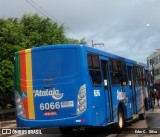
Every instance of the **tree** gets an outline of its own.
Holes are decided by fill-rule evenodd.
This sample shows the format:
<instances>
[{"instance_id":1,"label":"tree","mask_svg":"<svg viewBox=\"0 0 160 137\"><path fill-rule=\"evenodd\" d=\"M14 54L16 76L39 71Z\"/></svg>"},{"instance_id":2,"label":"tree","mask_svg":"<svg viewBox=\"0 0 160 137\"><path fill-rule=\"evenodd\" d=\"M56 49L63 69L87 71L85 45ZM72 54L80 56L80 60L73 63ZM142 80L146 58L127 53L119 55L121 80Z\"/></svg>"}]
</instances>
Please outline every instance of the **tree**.
<instances>
[{"instance_id":1,"label":"tree","mask_svg":"<svg viewBox=\"0 0 160 137\"><path fill-rule=\"evenodd\" d=\"M41 45L56 44L65 43L65 40L66 38L64 34L64 30L63 26L61 26L59 27L57 23L53 23L50 19L46 18L44 18L40 17L36 14L32 16L28 14L27 14L23 16L21 21L20 22L23 26L23 34L30 40L27 43L27 47L36 47Z\"/></svg>"},{"instance_id":2,"label":"tree","mask_svg":"<svg viewBox=\"0 0 160 137\"><path fill-rule=\"evenodd\" d=\"M12 103L13 96L12 92L13 94L13 84L14 86L13 79L13 72L14 70L12 62L7 60L2 60L4 61L0 62L0 107L6 107L6 105Z\"/></svg>"},{"instance_id":3,"label":"tree","mask_svg":"<svg viewBox=\"0 0 160 137\"><path fill-rule=\"evenodd\" d=\"M59 44L70 43L78 43L85 44L85 40L80 40L71 39L66 37L64 31L64 27L63 25L59 26L56 22L52 22L49 18L43 18L36 14L32 15L30 14L26 14L21 18L20 19L16 18L0 19L0 97L1 101L4 94L7 97L12 95L14 90L13 88L14 86L13 78L14 60L13 54L14 56L14 52L24 49L40 46L45 45Z\"/></svg>"},{"instance_id":4,"label":"tree","mask_svg":"<svg viewBox=\"0 0 160 137\"><path fill-rule=\"evenodd\" d=\"M85 40L83 39L79 40L73 39L68 38L66 41L66 43L70 43L75 44L79 43L80 44L86 44Z\"/></svg>"}]
</instances>

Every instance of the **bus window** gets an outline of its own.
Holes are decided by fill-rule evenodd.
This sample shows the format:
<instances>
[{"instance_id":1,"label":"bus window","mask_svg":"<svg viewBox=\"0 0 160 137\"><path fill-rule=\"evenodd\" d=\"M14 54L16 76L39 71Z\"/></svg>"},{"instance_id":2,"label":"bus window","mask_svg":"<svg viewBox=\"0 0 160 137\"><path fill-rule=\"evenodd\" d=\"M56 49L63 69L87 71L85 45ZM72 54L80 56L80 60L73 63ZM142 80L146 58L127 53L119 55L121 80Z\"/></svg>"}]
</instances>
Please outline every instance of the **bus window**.
<instances>
[{"instance_id":1,"label":"bus window","mask_svg":"<svg viewBox=\"0 0 160 137\"><path fill-rule=\"evenodd\" d=\"M123 63L119 62L117 63L120 74L121 73L123 72L122 69L123 71L122 67L124 66L120 65Z\"/></svg>"},{"instance_id":2,"label":"bus window","mask_svg":"<svg viewBox=\"0 0 160 137\"><path fill-rule=\"evenodd\" d=\"M112 67L114 72L118 72L118 64L116 60L113 60L112 62L113 66L114 67Z\"/></svg>"},{"instance_id":3,"label":"bus window","mask_svg":"<svg viewBox=\"0 0 160 137\"><path fill-rule=\"evenodd\" d=\"M146 76L145 72L146 74L145 69L143 66L141 69L142 72L141 73L142 85L145 86L146 86Z\"/></svg>"},{"instance_id":4,"label":"bus window","mask_svg":"<svg viewBox=\"0 0 160 137\"><path fill-rule=\"evenodd\" d=\"M127 85L128 82L126 73L121 73L121 85L123 85L124 81Z\"/></svg>"},{"instance_id":5,"label":"bus window","mask_svg":"<svg viewBox=\"0 0 160 137\"><path fill-rule=\"evenodd\" d=\"M142 85L146 85L146 80L145 71L143 67L138 66L134 66L134 71L136 84L137 86Z\"/></svg>"},{"instance_id":6,"label":"bus window","mask_svg":"<svg viewBox=\"0 0 160 137\"><path fill-rule=\"evenodd\" d=\"M127 78L125 64L123 62L114 60L110 60L110 64L111 76L111 80L113 85L123 85L123 82L126 82L127 85Z\"/></svg>"},{"instance_id":7,"label":"bus window","mask_svg":"<svg viewBox=\"0 0 160 137\"><path fill-rule=\"evenodd\" d=\"M136 66L133 66L133 79L136 86L137 84L136 75L137 77L136 72Z\"/></svg>"},{"instance_id":8,"label":"bus window","mask_svg":"<svg viewBox=\"0 0 160 137\"><path fill-rule=\"evenodd\" d=\"M111 81L113 85L120 85L120 81L118 73L111 72Z\"/></svg>"},{"instance_id":9,"label":"bus window","mask_svg":"<svg viewBox=\"0 0 160 137\"><path fill-rule=\"evenodd\" d=\"M116 60L110 60L110 64L111 78L111 83L114 85L120 85L121 84L119 75L118 70L118 65Z\"/></svg>"},{"instance_id":10,"label":"bus window","mask_svg":"<svg viewBox=\"0 0 160 137\"><path fill-rule=\"evenodd\" d=\"M88 55L88 64L90 76L92 83L94 86L100 86L102 83L101 71L100 70L99 57L95 55Z\"/></svg>"},{"instance_id":11,"label":"bus window","mask_svg":"<svg viewBox=\"0 0 160 137\"><path fill-rule=\"evenodd\" d=\"M119 64L119 71L121 78L121 84L122 86L123 82L126 82L126 85L128 83L126 71L126 67L124 63L123 62L119 62L120 66Z\"/></svg>"},{"instance_id":12,"label":"bus window","mask_svg":"<svg viewBox=\"0 0 160 137\"><path fill-rule=\"evenodd\" d=\"M127 68L128 74L128 81L130 86L132 86L132 67L128 66Z\"/></svg>"},{"instance_id":13,"label":"bus window","mask_svg":"<svg viewBox=\"0 0 160 137\"><path fill-rule=\"evenodd\" d=\"M93 60L93 65L94 69L100 69L99 59L98 56L92 56Z\"/></svg>"},{"instance_id":14,"label":"bus window","mask_svg":"<svg viewBox=\"0 0 160 137\"><path fill-rule=\"evenodd\" d=\"M88 67L92 69L92 56L90 55L88 55Z\"/></svg>"}]
</instances>

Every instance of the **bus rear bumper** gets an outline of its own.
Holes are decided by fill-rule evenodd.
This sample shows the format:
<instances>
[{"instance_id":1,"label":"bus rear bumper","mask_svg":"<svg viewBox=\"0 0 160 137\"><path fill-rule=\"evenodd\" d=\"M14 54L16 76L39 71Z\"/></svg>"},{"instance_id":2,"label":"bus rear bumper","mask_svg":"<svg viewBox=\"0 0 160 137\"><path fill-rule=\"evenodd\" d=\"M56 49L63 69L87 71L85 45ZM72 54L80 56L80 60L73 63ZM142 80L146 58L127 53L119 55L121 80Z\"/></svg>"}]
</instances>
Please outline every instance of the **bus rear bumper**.
<instances>
[{"instance_id":1,"label":"bus rear bumper","mask_svg":"<svg viewBox=\"0 0 160 137\"><path fill-rule=\"evenodd\" d=\"M33 120L27 119L17 116L16 119L17 123L17 127L22 128L40 128L55 127L65 127L80 126L85 126L83 127L90 126L94 126L94 125L93 121L89 121L88 119L85 118L87 117L83 118L81 117L83 116L78 116L67 118L57 119L51 120L53 119L49 120Z\"/></svg>"}]
</instances>

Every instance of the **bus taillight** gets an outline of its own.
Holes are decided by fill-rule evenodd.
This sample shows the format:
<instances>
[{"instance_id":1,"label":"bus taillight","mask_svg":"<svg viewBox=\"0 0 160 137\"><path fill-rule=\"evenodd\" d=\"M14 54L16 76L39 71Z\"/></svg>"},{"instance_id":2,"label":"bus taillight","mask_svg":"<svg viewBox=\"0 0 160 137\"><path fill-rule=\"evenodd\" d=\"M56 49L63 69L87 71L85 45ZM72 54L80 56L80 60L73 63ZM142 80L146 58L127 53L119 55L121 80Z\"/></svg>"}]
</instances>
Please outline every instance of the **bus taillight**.
<instances>
[{"instance_id":1,"label":"bus taillight","mask_svg":"<svg viewBox=\"0 0 160 137\"><path fill-rule=\"evenodd\" d=\"M26 116L25 112L24 107L21 96L19 94L16 90L15 93L15 99L17 114L21 117L26 118Z\"/></svg>"},{"instance_id":2,"label":"bus taillight","mask_svg":"<svg viewBox=\"0 0 160 137\"><path fill-rule=\"evenodd\" d=\"M81 86L79 90L77 104L77 115L81 114L82 113L86 110L87 104L86 91L86 85L85 84Z\"/></svg>"}]
</instances>

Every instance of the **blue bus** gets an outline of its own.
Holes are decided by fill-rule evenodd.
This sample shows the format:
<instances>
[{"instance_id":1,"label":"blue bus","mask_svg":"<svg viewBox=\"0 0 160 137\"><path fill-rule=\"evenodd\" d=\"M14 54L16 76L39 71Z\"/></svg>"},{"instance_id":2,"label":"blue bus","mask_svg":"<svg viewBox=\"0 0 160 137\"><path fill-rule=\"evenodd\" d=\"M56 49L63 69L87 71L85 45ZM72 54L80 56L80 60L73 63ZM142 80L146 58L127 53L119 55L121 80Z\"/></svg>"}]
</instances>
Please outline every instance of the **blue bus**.
<instances>
[{"instance_id":1,"label":"blue bus","mask_svg":"<svg viewBox=\"0 0 160 137\"><path fill-rule=\"evenodd\" d=\"M59 127L63 133L67 129L75 127L104 127L116 122L119 128L123 128L125 121L131 120L137 118L144 119L145 113L146 110L150 109L149 94L150 94L147 87L147 68L145 64L141 63L106 52L85 45L73 44L64 44L60 45L55 45L45 46L23 50L15 53L15 93L16 113L17 127L45 128L50 127Z\"/></svg>"}]
</instances>

